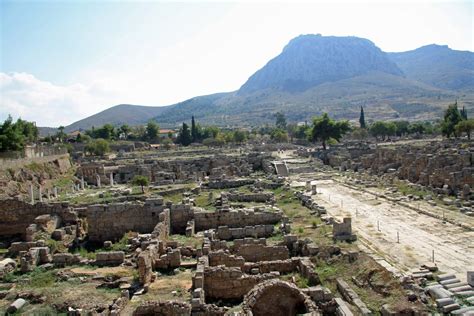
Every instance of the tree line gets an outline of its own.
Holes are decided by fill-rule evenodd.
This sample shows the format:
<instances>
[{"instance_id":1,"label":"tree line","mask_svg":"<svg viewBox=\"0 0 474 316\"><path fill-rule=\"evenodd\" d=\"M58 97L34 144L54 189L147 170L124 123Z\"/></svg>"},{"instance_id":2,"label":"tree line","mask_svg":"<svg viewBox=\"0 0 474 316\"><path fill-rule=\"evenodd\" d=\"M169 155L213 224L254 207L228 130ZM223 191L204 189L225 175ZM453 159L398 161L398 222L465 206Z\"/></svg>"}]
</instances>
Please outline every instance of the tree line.
<instances>
[{"instance_id":1,"label":"tree line","mask_svg":"<svg viewBox=\"0 0 474 316\"><path fill-rule=\"evenodd\" d=\"M118 140L146 141L152 143L161 143L165 148L174 143L184 146L188 146L193 143L199 143L209 146L222 146L228 144L239 144L251 140L268 137L273 142L285 142L297 140L321 143L324 149L328 144L339 142L342 137L350 132L354 138L364 138L370 135L383 141L394 136L400 137L409 135L436 134L441 134L446 137L460 137L465 133L470 140L470 135L474 128L474 120L468 118L467 110L463 107L460 111L456 102L446 109L442 119L434 123L427 121L423 122L395 121L376 121L368 124L365 117L364 108L360 108L359 126L353 126L346 120L334 120L326 113L314 117L309 125L306 121L304 124L288 123L284 114L280 112L274 114L275 124L258 127L249 130L220 128L216 126L201 126L192 115L191 119L191 127L184 121L176 135L171 131L166 135L160 135L160 127L155 121L151 120L145 125L131 127L125 123L118 127L108 124L78 133L72 141L86 144L85 151L91 154L102 155L110 150L109 142ZM19 119L15 123L10 115L0 126L0 151L10 150L14 151L21 150L28 144L39 142L39 134L38 129L34 123ZM64 127L60 126L55 134L46 137L40 140L49 143L66 143L72 139L64 132Z\"/></svg>"}]
</instances>

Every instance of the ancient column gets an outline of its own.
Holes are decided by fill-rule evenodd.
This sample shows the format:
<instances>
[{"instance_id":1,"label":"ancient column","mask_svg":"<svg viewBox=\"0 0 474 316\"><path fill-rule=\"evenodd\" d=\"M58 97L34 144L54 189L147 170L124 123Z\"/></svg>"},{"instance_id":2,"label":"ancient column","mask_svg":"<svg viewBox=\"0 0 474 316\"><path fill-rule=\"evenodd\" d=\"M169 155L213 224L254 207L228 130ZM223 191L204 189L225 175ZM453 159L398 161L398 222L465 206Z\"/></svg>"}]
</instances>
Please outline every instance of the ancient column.
<instances>
[{"instance_id":1,"label":"ancient column","mask_svg":"<svg viewBox=\"0 0 474 316\"><path fill-rule=\"evenodd\" d=\"M81 180L80 187L81 185L81 190L84 190L84 177L82 177Z\"/></svg>"},{"instance_id":2,"label":"ancient column","mask_svg":"<svg viewBox=\"0 0 474 316\"><path fill-rule=\"evenodd\" d=\"M110 173L110 186L113 186L114 184L113 173Z\"/></svg>"},{"instance_id":3,"label":"ancient column","mask_svg":"<svg viewBox=\"0 0 474 316\"><path fill-rule=\"evenodd\" d=\"M58 196L58 189L59 188L55 187L53 189L54 198L56 198L57 200Z\"/></svg>"},{"instance_id":4,"label":"ancient column","mask_svg":"<svg viewBox=\"0 0 474 316\"><path fill-rule=\"evenodd\" d=\"M99 175L96 175L97 187L100 188L101 186L101 180Z\"/></svg>"},{"instance_id":5,"label":"ancient column","mask_svg":"<svg viewBox=\"0 0 474 316\"><path fill-rule=\"evenodd\" d=\"M42 193L42 188L40 184L39 186L38 192L39 198L39 202L43 202Z\"/></svg>"},{"instance_id":6,"label":"ancient column","mask_svg":"<svg viewBox=\"0 0 474 316\"><path fill-rule=\"evenodd\" d=\"M50 200L51 200L51 195L50 188L47 188L46 191L47 195L47 199Z\"/></svg>"},{"instance_id":7,"label":"ancient column","mask_svg":"<svg viewBox=\"0 0 474 316\"><path fill-rule=\"evenodd\" d=\"M31 184L30 183L29 191L31 204L35 205L33 204L35 204L34 193L33 185Z\"/></svg>"}]
</instances>

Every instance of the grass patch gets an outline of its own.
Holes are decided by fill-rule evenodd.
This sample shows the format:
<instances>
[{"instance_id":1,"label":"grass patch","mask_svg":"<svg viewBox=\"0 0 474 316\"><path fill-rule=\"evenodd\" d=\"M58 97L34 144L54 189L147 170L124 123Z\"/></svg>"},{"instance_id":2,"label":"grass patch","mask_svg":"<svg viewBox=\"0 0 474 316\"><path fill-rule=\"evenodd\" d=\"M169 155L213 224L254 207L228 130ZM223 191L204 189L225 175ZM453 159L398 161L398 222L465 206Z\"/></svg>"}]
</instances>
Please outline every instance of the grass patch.
<instances>
[{"instance_id":1,"label":"grass patch","mask_svg":"<svg viewBox=\"0 0 474 316\"><path fill-rule=\"evenodd\" d=\"M400 193L406 196L408 195L419 196L417 197L423 198L428 194L426 191L414 188L414 187L404 182L401 181L398 181L394 182L394 184L397 188Z\"/></svg>"},{"instance_id":2,"label":"grass patch","mask_svg":"<svg viewBox=\"0 0 474 316\"><path fill-rule=\"evenodd\" d=\"M184 235L174 234L176 235L171 235L169 236L169 240L178 242L179 243L184 245L185 246L189 246L195 248L201 248L203 240L203 239L204 238L195 236L191 237L188 237Z\"/></svg>"}]
</instances>

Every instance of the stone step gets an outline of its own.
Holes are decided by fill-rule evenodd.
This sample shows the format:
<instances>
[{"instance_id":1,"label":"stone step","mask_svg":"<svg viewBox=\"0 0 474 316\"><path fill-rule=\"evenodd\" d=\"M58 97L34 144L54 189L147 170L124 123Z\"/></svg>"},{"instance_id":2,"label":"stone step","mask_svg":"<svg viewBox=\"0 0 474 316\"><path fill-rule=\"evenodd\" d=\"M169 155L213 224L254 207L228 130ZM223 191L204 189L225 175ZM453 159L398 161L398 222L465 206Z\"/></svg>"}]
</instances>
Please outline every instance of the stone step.
<instances>
[{"instance_id":1,"label":"stone step","mask_svg":"<svg viewBox=\"0 0 474 316\"><path fill-rule=\"evenodd\" d=\"M465 286L461 286L453 288L450 289L451 292L458 292L471 291L473 288L469 285L463 285Z\"/></svg>"},{"instance_id":2,"label":"stone step","mask_svg":"<svg viewBox=\"0 0 474 316\"><path fill-rule=\"evenodd\" d=\"M457 283L461 283L461 281L459 279L455 278L454 279L450 279L438 282L444 286L445 285L453 284Z\"/></svg>"},{"instance_id":3,"label":"stone step","mask_svg":"<svg viewBox=\"0 0 474 316\"><path fill-rule=\"evenodd\" d=\"M451 298L442 298L440 299L436 299L436 303L438 307L438 308L453 304L456 302Z\"/></svg>"},{"instance_id":4,"label":"stone step","mask_svg":"<svg viewBox=\"0 0 474 316\"><path fill-rule=\"evenodd\" d=\"M471 307L463 307L457 310L451 312L452 315L474 315L474 306L469 306Z\"/></svg>"},{"instance_id":5,"label":"stone step","mask_svg":"<svg viewBox=\"0 0 474 316\"><path fill-rule=\"evenodd\" d=\"M460 308L460 305L456 303L448 305L447 305L443 307L442 308L443 313L449 313Z\"/></svg>"},{"instance_id":6,"label":"stone step","mask_svg":"<svg viewBox=\"0 0 474 316\"><path fill-rule=\"evenodd\" d=\"M464 286L468 285L467 282L459 282L457 283L449 284L445 286L443 286L447 289L451 289Z\"/></svg>"},{"instance_id":7,"label":"stone step","mask_svg":"<svg viewBox=\"0 0 474 316\"><path fill-rule=\"evenodd\" d=\"M437 279L439 280L437 281L442 281L450 279L453 279L457 277L453 274L440 274L442 275L438 275Z\"/></svg>"},{"instance_id":8,"label":"stone step","mask_svg":"<svg viewBox=\"0 0 474 316\"><path fill-rule=\"evenodd\" d=\"M454 293L454 295L464 297L470 297L474 295L474 290L470 290L466 291L463 291Z\"/></svg>"}]
</instances>

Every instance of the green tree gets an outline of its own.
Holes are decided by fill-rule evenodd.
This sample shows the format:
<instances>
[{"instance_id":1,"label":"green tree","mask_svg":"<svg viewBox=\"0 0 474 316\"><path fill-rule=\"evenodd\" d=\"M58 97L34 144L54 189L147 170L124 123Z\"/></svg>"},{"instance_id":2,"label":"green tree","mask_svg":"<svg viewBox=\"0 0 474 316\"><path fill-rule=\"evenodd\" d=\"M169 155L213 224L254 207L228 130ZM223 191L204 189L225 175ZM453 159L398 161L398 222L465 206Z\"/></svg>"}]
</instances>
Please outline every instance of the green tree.
<instances>
[{"instance_id":1,"label":"green tree","mask_svg":"<svg viewBox=\"0 0 474 316\"><path fill-rule=\"evenodd\" d=\"M151 142L155 142L158 140L159 130L159 126L155 121L151 120L147 123L146 128L146 136L147 140Z\"/></svg>"},{"instance_id":2,"label":"green tree","mask_svg":"<svg viewBox=\"0 0 474 316\"><path fill-rule=\"evenodd\" d=\"M459 111L457 106L457 102L453 103L455 104L449 105L444 114L444 119L442 124L441 129L443 135L449 138L453 135L457 138L457 133L455 127L462 119L462 117Z\"/></svg>"},{"instance_id":3,"label":"green tree","mask_svg":"<svg viewBox=\"0 0 474 316\"><path fill-rule=\"evenodd\" d=\"M56 137L59 141L59 142L63 142L67 135L64 132L65 127L63 126L59 126L58 129L58 134L57 132Z\"/></svg>"},{"instance_id":4,"label":"green tree","mask_svg":"<svg viewBox=\"0 0 474 316\"><path fill-rule=\"evenodd\" d=\"M410 123L407 121L394 121L395 127L396 128L395 133L398 137L403 136L409 133L409 129Z\"/></svg>"},{"instance_id":5,"label":"green tree","mask_svg":"<svg viewBox=\"0 0 474 316\"><path fill-rule=\"evenodd\" d=\"M286 130L287 125L286 118L284 114L280 112L278 112L275 114L276 122L276 126L277 128L282 130Z\"/></svg>"},{"instance_id":6,"label":"green tree","mask_svg":"<svg viewBox=\"0 0 474 316\"><path fill-rule=\"evenodd\" d=\"M144 187L147 186L148 186L149 182L148 178L144 176L140 175L135 175L133 179L132 180L132 184L137 186L141 186L142 194L146 193L145 192Z\"/></svg>"},{"instance_id":7,"label":"green tree","mask_svg":"<svg viewBox=\"0 0 474 316\"><path fill-rule=\"evenodd\" d=\"M383 140L385 140L387 136L392 136L396 134L397 127L396 127L395 123L391 122L375 121L377 122L372 123L369 129L370 134L378 139L379 135Z\"/></svg>"},{"instance_id":8,"label":"green tree","mask_svg":"<svg viewBox=\"0 0 474 316\"><path fill-rule=\"evenodd\" d=\"M423 134L427 131L427 127L426 124L419 122L415 122L411 124L410 124L408 133L411 134Z\"/></svg>"},{"instance_id":9,"label":"green tree","mask_svg":"<svg viewBox=\"0 0 474 316\"><path fill-rule=\"evenodd\" d=\"M459 136L463 134L461 133L466 133L467 136L470 141L471 137L471 133L474 129L474 119L466 119L468 120L463 120L458 123L455 127L456 132Z\"/></svg>"},{"instance_id":10,"label":"green tree","mask_svg":"<svg viewBox=\"0 0 474 316\"><path fill-rule=\"evenodd\" d=\"M310 132L309 139L313 143L318 141L322 142L323 149L326 150L326 144L331 138L339 142L343 135L350 131L351 129L348 121L335 121L329 117L327 113L325 113L321 116L313 118L313 124Z\"/></svg>"},{"instance_id":11,"label":"green tree","mask_svg":"<svg viewBox=\"0 0 474 316\"><path fill-rule=\"evenodd\" d=\"M287 142L288 142L288 136L287 132L279 128L277 128L273 130L270 136L272 140L278 143Z\"/></svg>"},{"instance_id":12,"label":"green tree","mask_svg":"<svg viewBox=\"0 0 474 316\"><path fill-rule=\"evenodd\" d=\"M93 155L102 156L103 156L108 152L110 152L110 148L109 143L107 140L103 139L94 139L89 142L85 147L85 151Z\"/></svg>"},{"instance_id":13,"label":"green tree","mask_svg":"<svg viewBox=\"0 0 474 316\"><path fill-rule=\"evenodd\" d=\"M191 133L187 124L183 122L181 129L179 131L177 139L177 143L178 143L184 146L187 146L192 143L192 138Z\"/></svg>"},{"instance_id":14,"label":"green tree","mask_svg":"<svg viewBox=\"0 0 474 316\"><path fill-rule=\"evenodd\" d=\"M233 141L240 144L241 143L245 142L247 139L247 134L243 131L239 130L235 130L233 133Z\"/></svg>"},{"instance_id":15,"label":"green tree","mask_svg":"<svg viewBox=\"0 0 474 316\"><path fill-rule=\"evenodd\" d=\"M365 116L363 107L361 105L360 115L359 120L360 128L365 129L366 127Z\"/></svg>"},{"instance_id":16,"label":"green tree","mask_svg":"<svg viewBox=\"0 0 474 316\"><path fill-rule=\"evenodd\" d=\"M20 129L16 125L13 121L11 116L9 115L7 119L3 123L0 127L0 151L6 151L11 150L15 151L20 150L24 148L26 142L25 137Z\"/></svg>"},{"instance_id":17,"label":"green tree","mask_svg":"<svg viewBox=\"0 0 474 316\"><path fill-rule=\"evenodd\" d=\"M127 140L129 133L130 135L131 130L130 126L126 124L124 124L119 128L119 132L125 140L126 138Z\"/></svg>"},{"instance_id":18,"label":"green tree","mask_svg":"<svg viewBox=\"0 0 474 316\"><path fill-rule=\"evenodd\" d=\"M207 126L202 129L202 135L201 135L203 139L210 138L216 138L219 132L220 131L218 127L214 126Z\"/></svg>"}]
</instances>

